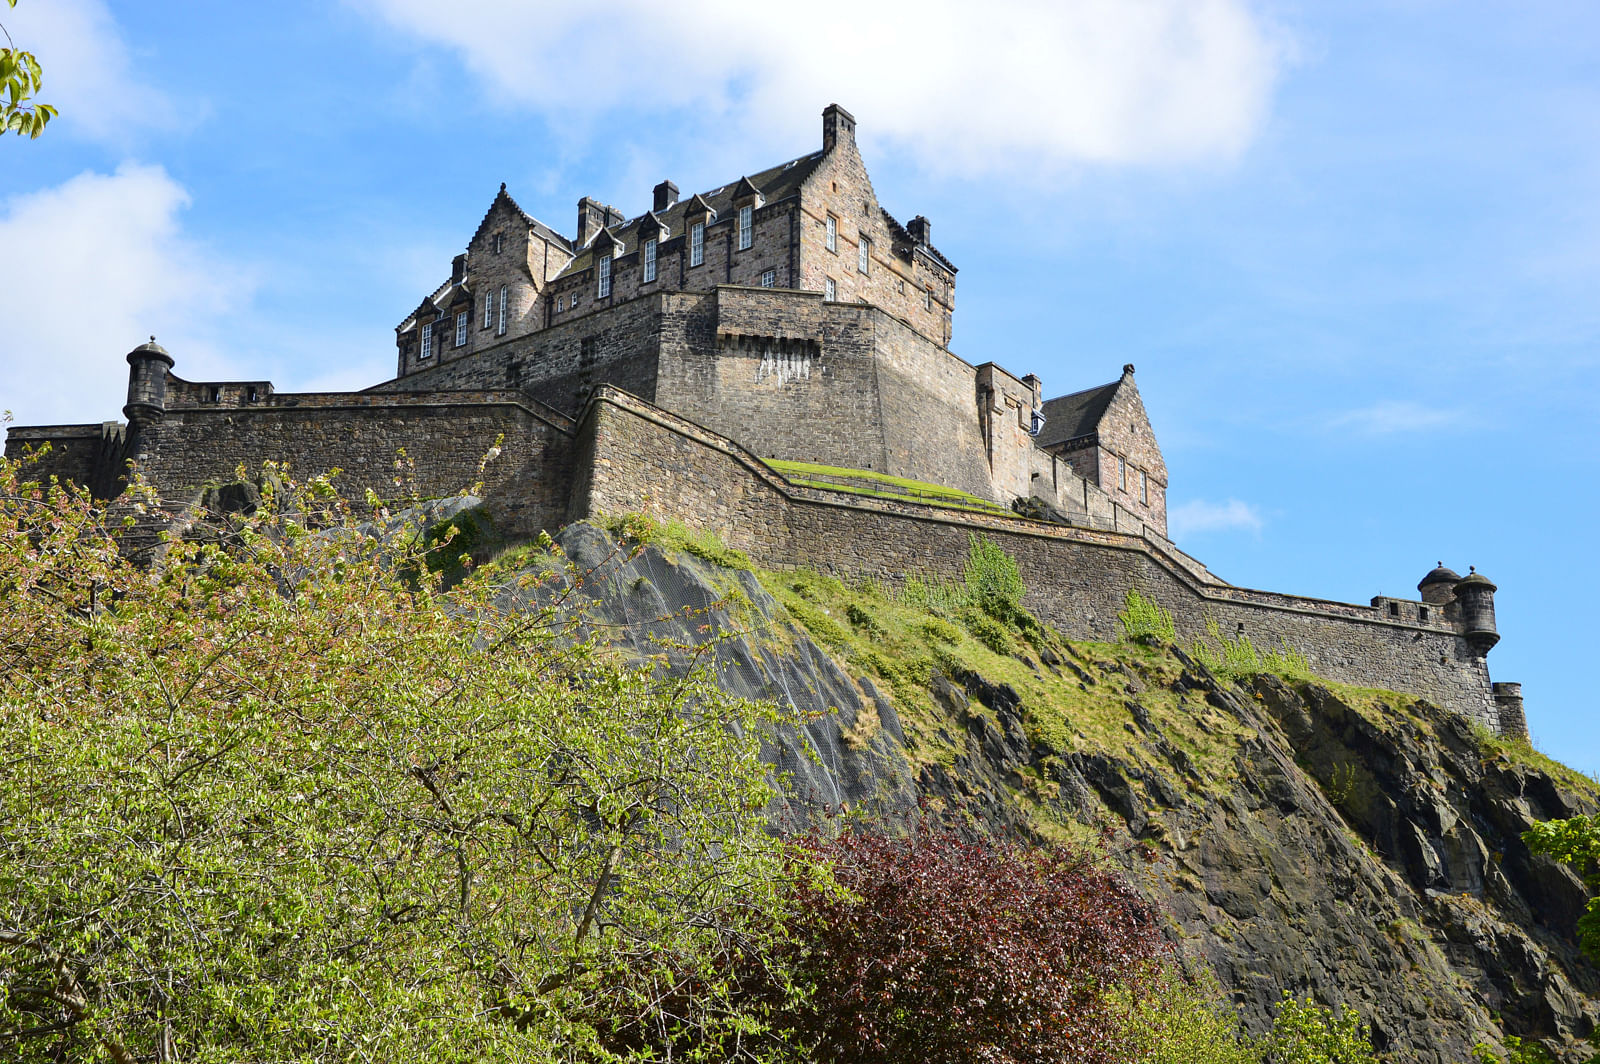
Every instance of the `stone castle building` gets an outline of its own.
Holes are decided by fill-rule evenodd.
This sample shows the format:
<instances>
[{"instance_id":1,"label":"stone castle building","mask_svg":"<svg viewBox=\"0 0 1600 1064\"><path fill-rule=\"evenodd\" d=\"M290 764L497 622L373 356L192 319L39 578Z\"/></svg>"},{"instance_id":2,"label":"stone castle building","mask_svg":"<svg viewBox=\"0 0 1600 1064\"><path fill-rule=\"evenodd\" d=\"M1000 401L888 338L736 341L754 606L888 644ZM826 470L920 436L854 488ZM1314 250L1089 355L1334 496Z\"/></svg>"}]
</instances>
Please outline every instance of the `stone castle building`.
<instances>
[{"instance_id":1,"label":"stone castle building","mask_svg":"<svg viewBox=\"0 0 1600 1064\"><path fill-rule=\"evenodd\" d=\"M880 203L857 148L855 119L837 105L825 109L819 150L683 198L671 180L654 186L649 208L634 217L584 196L570 237L525 213L502 186L446 278L396 329L396 376L356 393L278 393L269 381L189 382L174 374L174 358L152 340L131 352L126 422L11 428L6 451L12 457L50 445L38 468L115 496L130 461L173 506L197 505L205 488L270 458L306 472L338 467L347 491L392 493L396 452L405 450L422 490L448 494L476 480L482 455L499 447L484 476L485 510L505 535L526 536L597 512L646 511L710 530L768 566L809 565L850 575L899 580L909 571L959 573L969 531L982 530L1016 555L1030 586L1029 606L1074 638L1114 638L1121 599L1135 585L1170 607L1186 636L1214 621L1265 646L1292 643L1326 676L1426 695L1496 729L1523 729L1516 685L1490 684L1485 657L1496 636L1491 582L1432 571L1414 600L1376 599L1367 607L1253 591L1224 583L1166 539L1167 470L1129 364L1114 381L1047 400L1039 377L963 360L951 347L957 267L933 245L927 217L901 222Z\"/></svg>"}]
</instances>

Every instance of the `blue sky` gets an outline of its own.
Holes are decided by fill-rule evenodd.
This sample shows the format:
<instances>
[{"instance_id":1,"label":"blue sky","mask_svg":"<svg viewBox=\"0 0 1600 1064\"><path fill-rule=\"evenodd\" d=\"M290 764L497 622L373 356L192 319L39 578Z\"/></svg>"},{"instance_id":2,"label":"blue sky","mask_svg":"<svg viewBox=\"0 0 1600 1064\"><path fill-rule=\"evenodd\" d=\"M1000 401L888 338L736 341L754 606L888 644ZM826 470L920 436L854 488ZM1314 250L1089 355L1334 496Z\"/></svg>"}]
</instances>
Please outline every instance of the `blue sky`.
<instances>
[{"instance_id":1,"label":"blue sky","mask_svg":"<svg viewBox=\"0 0 1600 1064\"><path fill-rule=\"evenodd\" d=\"M1593 559L1600 373L1600 6L1582 2L1119 0L858 3L839 19L791 18L785 8L708 0L677 3L360 0L252 4L23 0L0 21L41 59L59 118L39 141L0 140L0 245L11 268L9 313L0 347L0 402L21 424L112 418L123 400L125 351L155 332L188 376L270 377L283 389L366 386L390 375L394 326L445 273L502 180L528 211L566 232L583 194L638 212L662 177L699 190L814 149L827 102L852 109L880 198L897 216L928 215L936 244L960 267L954 348L967 359L1040 374L1052 395L1111 380L1131 361L1169 463L1176 539L1233 583L1352 601L1406 594L1437 560L1497 580L1502 643L1489 657L1494 678L1522 681L1536 744L1579 768L1600 772L1600 733L1592 718L1600 579Z\"/></svg>"}]
</instances>

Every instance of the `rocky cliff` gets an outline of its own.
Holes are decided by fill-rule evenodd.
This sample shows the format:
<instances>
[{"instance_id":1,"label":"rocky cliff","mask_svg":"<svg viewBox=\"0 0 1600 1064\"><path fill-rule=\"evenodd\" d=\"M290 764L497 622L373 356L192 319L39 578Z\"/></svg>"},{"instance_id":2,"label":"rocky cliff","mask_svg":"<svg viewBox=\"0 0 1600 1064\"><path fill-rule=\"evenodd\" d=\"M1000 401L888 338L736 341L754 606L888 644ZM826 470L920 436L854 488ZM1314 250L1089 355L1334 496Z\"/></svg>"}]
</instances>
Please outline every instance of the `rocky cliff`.
<instances>
[{"instance_id":1,"label":"rocky cliff","mask_svg":"<svg viewBox=\"0 0 1600 1064\"><path fill-rule=\"evenodd\" d=\"M925 588L922 596L845 586L808 572L759 573L710 541L631 529L657 545L637 546L582 523L558 537L594 602L594 623L637 652L684 660L684 648L716 640L712 656L725 686L743 695L780 700L816 718L774 744L771 760L788 774L789 799L778 820L799 823L825 805L903 813L924 800L976 826L1105 846L1168 914L1173 937L1186 955L1211 967L1256 1031L1269 1024L1271 1006L1285 989L1355 1006L1372 1025L1374 1043L1400 1061L1467 1064L1475 1042L1498 1043L1506 1033L1541 1040L1563 1060L1585 1059L1580 1042L1600 1019L1600 973L1576 950L1574 925L1587 895L1572 871L1528 853L1519 836L1534 820L1600 811L1600 786L1522 746L1498 742L1428 703L1402 695L1266 674L1222 680L1174 645L1070 643L1025 620L1006 625ZM502 570L529 562L509 556Z\"/></svg>"}]
</instances>

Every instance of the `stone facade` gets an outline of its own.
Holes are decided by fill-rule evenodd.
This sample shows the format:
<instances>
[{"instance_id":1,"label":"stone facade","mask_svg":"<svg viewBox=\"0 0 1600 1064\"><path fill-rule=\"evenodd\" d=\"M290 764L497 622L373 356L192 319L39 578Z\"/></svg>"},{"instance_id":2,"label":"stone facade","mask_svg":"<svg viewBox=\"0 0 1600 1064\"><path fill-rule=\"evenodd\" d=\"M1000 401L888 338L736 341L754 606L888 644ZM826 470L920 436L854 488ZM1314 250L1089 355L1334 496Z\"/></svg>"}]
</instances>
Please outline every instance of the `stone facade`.
<instances>
[{"instance_id":1,"label":"stone facade","mask_svg":"<svg viewBox=\"0 0 1600 1064\"><path fill-rule=\"evenodd\" d=\"M269 381L191 382L174 374L174 359L153 341L131 351L126 422L11 428L6 452L13 457L50 446L35 472L81 482L106 499L120 493L129 462L177 509L197 504L207 488L277 461L305 474L337 468L346 493L391 498L449 493L480 480L493 519L509 537L529 536L594 513L641 510L715 532L768 566L810 565L854 578L900 581L910 571L959 576L974 530L995 537L1022 565L1033 611L1075 638L1114 639L1123 596L1135 586L1169 607L1186 638L1213 622L1262 646L1293 645L1326 677L1424 694L1490 726L1525 732L1519 688L1490 684L1485 657L1496 640L1492 582L1438 568L1423 581L1420 601L1377 599L1365 607L1231 587L1166 540L1167 469L1129 365L1117 381L1045 401L1039 378L964 360L950 347L955 269L932 245L925 217L902 225L880 206L856 147L854 119L837 106L826 109L821 150L682 201L671 181L655 187L651 210L632 219L587 197L579 201L577 233L568 239L524 213L502 188L446 280L398 328L397 376L359 393L282 394ZM886 475L975 495L983 513L837 490L850 477ZM771 461L823 465L822 481L781 477Z\"/></svg>"}]
</instances>

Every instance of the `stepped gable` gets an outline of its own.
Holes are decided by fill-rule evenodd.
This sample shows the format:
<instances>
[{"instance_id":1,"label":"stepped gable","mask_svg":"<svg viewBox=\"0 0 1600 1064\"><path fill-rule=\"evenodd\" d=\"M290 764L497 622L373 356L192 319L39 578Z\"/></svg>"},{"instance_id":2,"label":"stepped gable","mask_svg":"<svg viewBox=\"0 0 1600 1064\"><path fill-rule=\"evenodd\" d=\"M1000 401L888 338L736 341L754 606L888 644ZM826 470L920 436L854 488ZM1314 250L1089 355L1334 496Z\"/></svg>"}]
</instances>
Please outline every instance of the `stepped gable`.
<instances>
[{"instance_id":1,"label":"stepped gable","mask_svg":"<svg viewBox=\"0 0 1600 1064\"><path fill-rule=\"evenodd\" d=\"M620 226L605 230L629 252L637 249L638 239L647 219L666 229L671 238L682 235L686 226L686 219L708 209L718 218L725 217L746 187L761 196L764 204L772 204L798 195L802 183L813 172L825 153L819 150L677 202L661 211L647 211ZM558 281L580 274L593 266L592 242L588 247L577 252L576 257L553 279Z\"/></svg>"}]
</instances>

